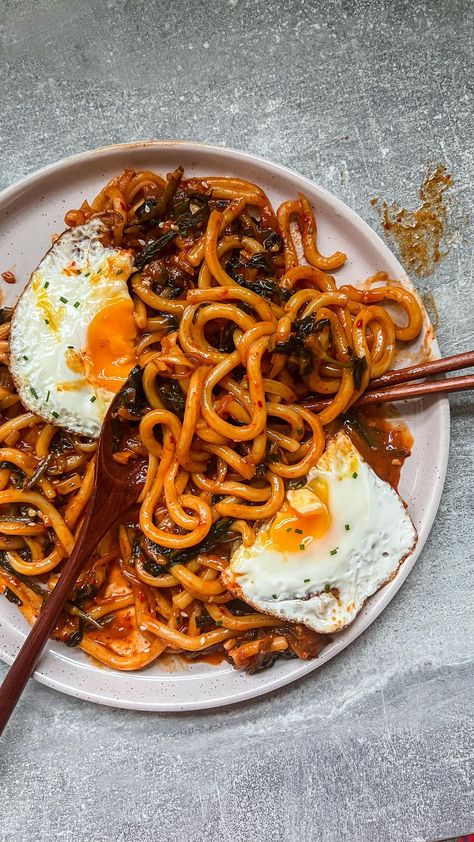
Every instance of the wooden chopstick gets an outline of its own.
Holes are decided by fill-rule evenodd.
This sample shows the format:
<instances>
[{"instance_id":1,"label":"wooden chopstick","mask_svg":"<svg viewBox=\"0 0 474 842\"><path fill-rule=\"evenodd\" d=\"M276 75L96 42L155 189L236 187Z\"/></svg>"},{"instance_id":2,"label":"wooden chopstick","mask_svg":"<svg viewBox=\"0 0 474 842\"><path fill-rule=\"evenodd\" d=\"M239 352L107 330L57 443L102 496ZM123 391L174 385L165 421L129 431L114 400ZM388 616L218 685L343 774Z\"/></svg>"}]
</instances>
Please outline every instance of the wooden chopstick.
<instances>
[{"instance_id":1,"label":"wooden chopstick","mask_svg":"<svg viewBox=\"0 0 474 842\"><path fill-rule=\"evenodd\" d=\"M428 395L470 390L474 388L474 375L468 375L438 380L428 380L418 383L408 382L432 375L444 373L474 366L474 351L461 354L398 370L388 372L380 377L370 381L370 388L351 406L356 408L380 403L411 399ZM320 412L330 404L331 399L309 399L302 402L309 409L316 412Z\"/></svg>"},{"instance_id":2,"label":"wooden chopstick","mask_svg":"<svg viewBox=\"0 0 474 842\"><path fill-rule=\"evenodd\" d=\"M383 375L371 381L369 385L371 390L381 388L387 386L428 377L432 375L446 373L474 366L474 351L467 352L435 360L401 369L389 371Z\"/></svg>"}]
</instances>

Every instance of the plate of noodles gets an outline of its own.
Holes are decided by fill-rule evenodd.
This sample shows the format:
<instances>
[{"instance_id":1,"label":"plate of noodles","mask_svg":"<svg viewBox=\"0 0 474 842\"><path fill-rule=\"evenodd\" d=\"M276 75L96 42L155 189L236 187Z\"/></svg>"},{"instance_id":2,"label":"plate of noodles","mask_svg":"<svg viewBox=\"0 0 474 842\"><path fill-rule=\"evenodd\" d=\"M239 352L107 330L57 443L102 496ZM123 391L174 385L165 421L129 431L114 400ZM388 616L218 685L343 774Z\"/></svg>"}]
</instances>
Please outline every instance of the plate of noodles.
<instances>
[{"instance_id":1,"label":"plate of noodles","mask_svg":"<svg viewBox=\"0 0 474 842\"><path fill-rule=\"evenodd\" d=\"M81 153L35 173L0 195L0 271L3 275L0 342L0 657L10 664L58 578L76 539L92 488L97 437L111 398L128 381L120 411L135 432L113 443L117 462L143 459L143 489L139 500L101 541L78 580L34 676L44 684L90 701L127 708L162 711L206 708L241 701L280 687L319 667L351 643L384 609L410 572L429 534L444 484L449 442L449 411L446 399L417 399L390 407L353 408L356 399L385 371L439 356L433 330L415 289L396 259L370 227L337 198L291 170L248 154L195 143L138 142Z\"/></svg>"}]
</instances>

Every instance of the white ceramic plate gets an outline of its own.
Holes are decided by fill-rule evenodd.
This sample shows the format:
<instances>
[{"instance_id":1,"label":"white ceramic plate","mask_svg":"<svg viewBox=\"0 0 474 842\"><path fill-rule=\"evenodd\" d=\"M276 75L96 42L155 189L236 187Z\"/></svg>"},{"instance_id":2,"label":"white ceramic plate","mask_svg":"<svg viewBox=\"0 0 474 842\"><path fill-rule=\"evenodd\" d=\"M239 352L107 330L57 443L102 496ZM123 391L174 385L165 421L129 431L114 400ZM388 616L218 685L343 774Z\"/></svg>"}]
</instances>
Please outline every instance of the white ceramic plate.
<instances>
[{"instance_id":1,"label":"white ceramic plate","mask_svg":"<svg viewBox=\"0 0 474 842\"><path fill-rule=\"evenodd\" d=\"M0 194L0 271L13 270L18 280L15 286L3 285L6 305L12 305L51 242L51 235L64 229L63 216L70 207L79 207L84 198L93 198L107 180L125 167L167 172L182 164L187 175L221 174L253 180L264 188L275 206L303 190L315 207L318 224L318 241L324 254L341 249L349 255L347 263L337 274L338 282L358 282L380 269L410 285L408 279L399 263L372 229L343 203L305 178L286 168L244 153L193 143L141 142L104 148L74 156L41 170ZM413 454L404 467L400 489L418 531L419 539L415 552L402 566L395 579L371 598L351 626L328 644L317 659L307 662L293 660L279 662L270 670L251 676L234 671L229 664L213 666L201 663L171 669L153 665L141 673L125 673L101 668L93 663L79 650L71 650L57 643L49 644L35 674L38 680L60 691L95 702L125 708L160 711L175 711L210 708L244 700L278 688L316 669L346 647L373 622L399 589L415 563L427 538L437 510L444 483L449 445L449 410L447 400L433 399L409 402L401 411L415 438ZM11 664L29 628L21 614L5 599L0 599L0 658ZM409 352L418 354L418 345ZM439 355L435 344L432 353Z\"/></svg>"}]
</instances>

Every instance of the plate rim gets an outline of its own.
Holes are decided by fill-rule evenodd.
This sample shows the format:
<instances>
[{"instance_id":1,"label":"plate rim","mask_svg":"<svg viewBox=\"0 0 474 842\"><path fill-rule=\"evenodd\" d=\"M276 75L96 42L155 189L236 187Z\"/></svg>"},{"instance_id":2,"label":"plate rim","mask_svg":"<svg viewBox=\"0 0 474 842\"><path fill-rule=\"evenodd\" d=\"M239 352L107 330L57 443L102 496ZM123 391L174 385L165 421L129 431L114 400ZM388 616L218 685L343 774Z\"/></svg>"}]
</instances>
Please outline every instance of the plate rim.
<instances>
[{"instance_id":1,"label":"plate rim","mask_svg":"<svg viewBox=\"0 0 474 842\"><path fill-rule=\"evenodd\" d=\"M89 692L42 671L41 660L32 676L42 684L70 696L107 706L131 710L168 713L210 709L240 703L275 691L280 688L297 681L322 666L352 644L376 620L402 587L424 548L437 514L444 489L449 458L450 436L450 408L448 399L444 397L436 400L440 415L440 459L438 465L439 471L434 494L430 504L430 515L423 524L423 536L410 557L399 569L392 583L379 591L379 600L359 625L356 632L347 642L342 639L327 653L324 649L316 659L298 664L298 674L290 672L271 679L266 686L249 685L229 695L185 702L154 702L112 697L103 691ZM94 159L123 152L150 148L160 150L183 146L190 152L204 150L223 158L230 156L235 159L269 167L274 175L294 176L309 187L311 191L325 198L337 213L347 217L371 245L388 252L402 277L407 278L407 273L389 247L369 224L354 210L338 197L295 169L255 154L223 145L209 144L193 140L142 140L102 146L70 155L48 164L32 172L0 191L0 207L16 195L21 199L21 191L26 190L44 177L68 167L89 162ZM13 662L14 657L0 649L0 659L9 665ZM432 346L435 354L440 354L436 338ZM50 649L48 644L43 657L48 655Z\"/></svg>"}]
</instances>

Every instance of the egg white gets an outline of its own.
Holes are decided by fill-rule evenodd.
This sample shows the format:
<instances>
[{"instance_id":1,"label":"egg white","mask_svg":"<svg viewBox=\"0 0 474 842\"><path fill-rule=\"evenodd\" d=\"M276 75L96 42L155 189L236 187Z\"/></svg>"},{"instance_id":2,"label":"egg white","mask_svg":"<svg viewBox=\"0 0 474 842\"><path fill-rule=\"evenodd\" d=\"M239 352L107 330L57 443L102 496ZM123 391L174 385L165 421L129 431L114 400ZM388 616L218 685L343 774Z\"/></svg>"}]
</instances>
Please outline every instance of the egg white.
<instances>
[{"instance_id":1,"label":"egg white","mask_svg":"<svg viewBox=\"0 0 474 842\"><path fill-rule=\"evenodd\" d=\"M327 489L330 520L327 532L309 542L303 538L299 552L285 552L271 544L270 524L265 524L258 533L254 544L248 548L241 546L236 550L223 577L228 588L259 610L287 620L300 622L320 633L331 633L341 630L353 620L367 599L395 575L402 561L413 551L417 538L416 531L400 497L389 484L380 479L364 460L345 433L339 432L329 443L317 466L309 474L302 498L302 508L307 505L308 492L322 482ZM298 507L295 491L291 503Z\"/></svg>"},{"instance_id":2,"label":"egg white","mask_svg":"<svg viewBox=\"0 0 474 842\"><path fill-rule=\"evenodd\" d=\"M109 391L84 382L84 373L73 371L67 362L67 352L73 349L78 352L85 348L88 328L94 317L100 310L123 299L131 300L126 283L132 271L133 257L128 250L105 246L99 240L106 230L100 218L93 218L83 225L65 231L55 242L32 275L14 310L11 324L10 369L23 404L47 421L81 434L97 437L104 417L113 395Z\"/></svg>"}]
</instances>

